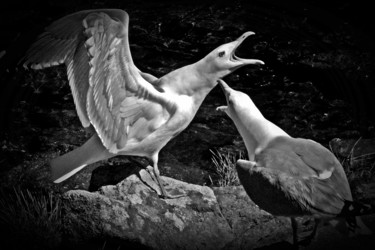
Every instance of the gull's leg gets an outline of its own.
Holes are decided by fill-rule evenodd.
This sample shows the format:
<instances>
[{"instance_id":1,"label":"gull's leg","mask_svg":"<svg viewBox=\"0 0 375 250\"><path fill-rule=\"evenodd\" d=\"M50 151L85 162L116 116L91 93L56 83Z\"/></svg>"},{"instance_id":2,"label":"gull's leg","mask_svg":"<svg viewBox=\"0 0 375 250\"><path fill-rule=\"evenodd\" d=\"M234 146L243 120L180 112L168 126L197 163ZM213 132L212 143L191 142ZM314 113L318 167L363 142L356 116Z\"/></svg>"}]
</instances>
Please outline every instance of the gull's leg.
<instances>
[{"instance_id":1,"label":"gull's leg","mask_svg":"<svg viewBox=\"0 0 375 250\"><path fill-rule=\"evenodd\" d=\"M179 193L181 194L174 195L168 194L164 187L164 186L160 177L160 173L158 167L158 155L154 155L152 158L153 162L153 171L156 178L157 182L158 183L162 194L161 196L164 198L170 198L170 199L182 197L187 195Z\"/></svg>"},{"instance_id":2,"label":"gull's leg","mask_svg":"<svg viewBox=\"0 0 375 250\"><path fill-rule=\"evenodd\" d=\"M146 168L147 171L155 183L156 182L158 185L159 183L155 175L154 171L154 167L153 167L150 165L149 164Z\"/></svg>"},{"instance_id":3,"label":"gull's leg","mask_svg":"<svg viewBox=\"0 0 375 250\"><path fill-rule=\"evenodd\" d=\"M154 155L151 159L153 163L152 166L147 164L146 171L141 171L140 173L140 177L142 181L152 189L160 196L163 198L177 198L182 197L187 195L184 193L173 194L168 194L168 193L165 189L161 179L160 177L160 173L158 167L158 155ZM136 160L131 157L130 156L130 160L135 163L141 165L143 169L145 164L141 164L138 160Z\"/></svg>"},{"instance_id":4,"label":"gull's leg","mask_svg":"<svg viewBox=\"0 0 375 250\"><path fill-rule=\"evenodd\" d=\"M152 189L160 196L162 195L162 191L160 190L160 186L155 176L153 168L150 164L149 159L147 163L143 161L142 162L138 159L135 158L131 156L130 155L128 159L133 163L137 165L142 169L139 173L139 176L142 181Z\"/></svg>"},{"instance_id":5,"label":"gull's leg","mask_svg":"<svg viewBox=\"0 0 375 250\"><path fill-rule=\"evenodd\" d=\"M312 232L309 239L310 242L309 243L313 240L316 235L318 227L318 226L320 223L320 219L316 218L314 220L315 224Z\"/></svg>"},{"instance_id":6,"label":"gull's leg","mask_svg":"<svg viewBox=\"0 0 375 250\"><path fill-rule=\"evenodd\" d=\"M291 221L293 236L293 249L297 249L299 248L298 243L298 224L295 218L291 217Z\"/></svg>"},{"instance_id":7,"label":"gull's leg","mask_svg":"<svg viewBox=\"0 0 375 250\"><path fill-rule=\"evenodd\" d=\"M163 198L166 198L168 196L163 184L160 177L160 172L158 168L157 161L153 163L153 169L154 175L156 178L156 180L160 188L162 195Z\"/></svg>"},{"instance_id":8,"label":"gull's leg","mask_svg":"<svg viewBox=\"0 0 375 250\"><path fill-rule=\"evenodd\" d=\"M299 243L301 245L306 246L310 244L311 244L312 241L315 237L317 232L318 226L320 222L320 219L316 218L314 220L314 226L312 231L309 235L304 237Z\"/></svg>"},{"instance_id":9,"label":"gull's leg","mask_svg":"<svg viewBox=\"0 0 375 250\"><path fill-rule=\"evenodd\" d=\"M313 227L312 233L307 236L303 237L304 238L299 241L298 232L298 223L296 219L292 217L291 216L291 221L293 233L293 248L295 249L299 249L299 245L301 245L306 246L310 244L314 237L315 237L320 220L315 218L314 221L314 229Z\"/></svg>"}]
</instances>

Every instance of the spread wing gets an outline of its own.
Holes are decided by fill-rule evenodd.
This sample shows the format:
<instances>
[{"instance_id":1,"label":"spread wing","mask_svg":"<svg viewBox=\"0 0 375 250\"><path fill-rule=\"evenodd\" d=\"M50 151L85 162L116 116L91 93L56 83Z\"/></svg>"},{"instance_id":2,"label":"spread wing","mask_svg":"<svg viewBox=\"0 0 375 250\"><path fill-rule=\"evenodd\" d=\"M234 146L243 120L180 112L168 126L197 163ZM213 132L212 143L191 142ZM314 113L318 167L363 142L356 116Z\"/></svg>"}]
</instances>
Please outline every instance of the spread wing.
<instances>
[{"instance_id":1,"label":"spread wing","mask_svg":"<svg viewBox=\"0 0 375 250\"><path fill-rule=\"evenodd\" d=\"M90 126L90 122L86 110L86 105L87 93L89 85L88 80L89 67L88 63L89 59L84 44L86 39L83 33L83 28L82 21L91 11L82 11L64 17L54 22L46 28L44 33L41 34L28 50L24 59L24 67L29 66L34 69L40 69L65 63L68 70L68 78L76 108L78 115L83 126L86 127Z\"/></svg>"},{"instance_id":2,"label":"spread wing","mask_svg":"<svg viewBox=\"0 0 375 250\"><path fill-rule=\"evenodd\" d=\"M318 213L329 214L339 214L344 205L344 200L352 200L350 188L344 171L341 165L330 151L314 141L304 139L284 138L278 138L256 156L256 172L262 176L279 189L282 190L285 195L305 209Z\"/></svg>"},{"instance_id":3,"label":"spread wing","mask_svg":"<svg viewBox=\"0 0 375 250\"><path fill-rule=\"evenodd\" d=\"M140 72L134 64L130 52L128 40L128 27L129 17L125 11L112 9L105 10L97 10L81 11L65 17L51 24L31 47L26 55L24 65L31 64L31 67L36 69L64 63L67 67L69 81L79 117L82 123L86 127L92 124L95 128L105 147L113 153L117 153L131 137L141 141L143 132L147 132L161 126L170 116L174 109L175 103L160 92L147 80L156 80L153 76ZM143 121L149 121L146 125Z\"/></svg>"}]
</instances>

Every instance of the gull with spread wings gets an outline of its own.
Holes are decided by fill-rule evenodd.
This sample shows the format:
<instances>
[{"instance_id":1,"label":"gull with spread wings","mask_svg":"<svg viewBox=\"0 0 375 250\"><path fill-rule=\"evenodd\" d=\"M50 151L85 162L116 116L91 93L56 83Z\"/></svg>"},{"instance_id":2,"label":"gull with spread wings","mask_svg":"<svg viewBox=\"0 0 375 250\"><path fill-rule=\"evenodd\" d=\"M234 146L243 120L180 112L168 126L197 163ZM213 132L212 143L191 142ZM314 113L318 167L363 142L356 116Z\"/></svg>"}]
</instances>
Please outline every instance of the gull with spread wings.
<instances>
[{"instance_id":1,"label":"gull with spread wings","mask_svg":"<svg viewBox=\"0 0 375 250\"><path fill-rule=\"evenodd\" d=\"M246 32L236 40L218 47L198 62L177 69L159 78L140 71L133 62L129 46L128 35L129 16L125 11L117 9L99 9L76 12L53 22L30 47L24 59L24 66L39 69L61 64L66 64L68 78L79 119L84 127L93 126L96 133L82 146L50 161L53 182L60 183L75 174L89 164L118 155L129 155L146 157L152 161L152 168L163 197L169 197L159 177L158 162L159 151L173 138L188 126L208 93L217 85L217 81L242 66L253 64L263 64L261 60L239 58L234 54L236 49L252 32Z\"/></svg>"}]
</instances>

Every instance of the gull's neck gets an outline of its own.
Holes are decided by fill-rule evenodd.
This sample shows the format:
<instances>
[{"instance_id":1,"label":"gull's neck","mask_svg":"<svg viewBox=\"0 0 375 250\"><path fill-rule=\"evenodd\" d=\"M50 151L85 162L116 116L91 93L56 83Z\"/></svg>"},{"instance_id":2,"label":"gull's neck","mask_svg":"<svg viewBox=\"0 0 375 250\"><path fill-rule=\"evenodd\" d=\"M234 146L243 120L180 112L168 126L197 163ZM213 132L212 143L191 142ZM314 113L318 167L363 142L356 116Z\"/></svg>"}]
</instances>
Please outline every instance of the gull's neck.
<instances>
[{"instance_id":1,"label":"gull's neck","mask_svg":"<svg viewBox=\"0 0 375 250\"><path fill-rule=\"evenodd\" d=\"M179 95L185 95L193 98L196 105L200 106L200 105L208 94L217 84L218 77L213 75L209 75L204 72L202 72L200 62L185 66L176 70L175 70L160 78L158 83L156 85L161 88L165 91Z\"/></svg>"},{"instance_id":2,"label":"gull's neck","mask_svg":"<svg viewBox=\"0 0 375 250\"><path fill-rule=\"evenodd\" d=\"M254 160L255 155L258 151L263 149L267 146L270 141L279 136L289 136L287 133L273 123L267 120L261 113L257 108L251 100L251 105L250 109L244 110L237 114L231 115L231 117L235 124L245 143L248 152L249 160Z\"/></svg>"}]
</instances>

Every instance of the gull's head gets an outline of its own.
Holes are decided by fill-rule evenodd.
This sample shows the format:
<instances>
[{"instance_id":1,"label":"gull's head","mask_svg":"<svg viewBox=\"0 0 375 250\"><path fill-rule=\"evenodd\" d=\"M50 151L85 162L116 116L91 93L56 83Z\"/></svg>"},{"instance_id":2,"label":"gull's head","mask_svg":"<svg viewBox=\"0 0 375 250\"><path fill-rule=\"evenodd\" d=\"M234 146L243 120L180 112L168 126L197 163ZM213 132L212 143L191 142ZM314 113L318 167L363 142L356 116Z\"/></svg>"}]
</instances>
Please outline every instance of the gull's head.
<instances>
[{"instance_id":1,"label":"gull's head","mask_svg":"<svg viewBox=\"0 0 375 250\"><path fill-rule=\"evenodd\" d=\"M241 114L245 114L250 115L249 109L253 106L253 102L251 100L249 96L242 92L238 91L235 90L228 86L228 84L224 81L220 79L218 82L222 89L226 98L227 106L221 106L217 108L217 110L225 112L229 117L233 119L237 117Z\"/></svg>"},{"instance_id":2,"label":"gull's head","mask_svg":"<svg viewBox=\"0 0 375 250\"><path fill-rule=\"evenodd\" d=\"M241 58L235 55L236 50L242 43L246 38L256 33L248 31L239 37L239 38L234 41L224 44L220 46L211 52L203 59L203 63L207 65L207 73L214 74L215 78L219 79L231 73L237 69L243 66L248 65L263 65L264 63L263 61L256 59L247 59Z\"/></svg>"}]
</instances>

